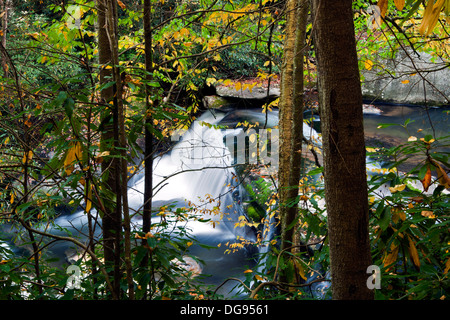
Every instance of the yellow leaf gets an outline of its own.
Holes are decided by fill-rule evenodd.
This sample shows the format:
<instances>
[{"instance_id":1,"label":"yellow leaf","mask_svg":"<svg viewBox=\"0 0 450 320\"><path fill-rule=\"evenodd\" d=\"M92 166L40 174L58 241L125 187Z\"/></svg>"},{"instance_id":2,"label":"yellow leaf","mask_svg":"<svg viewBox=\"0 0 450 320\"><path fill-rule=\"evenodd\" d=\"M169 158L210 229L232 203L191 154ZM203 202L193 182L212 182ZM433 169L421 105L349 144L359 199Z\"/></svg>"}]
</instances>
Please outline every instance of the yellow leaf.
<instances>
[{"instance_id":1,"label":"yellow leaf","mask_svg":"<svg viewBox=\"0 0 450 320\"><path fill-rule=\"evenodd\" d=\"M446 263L445 265L446 267L444 271L444 274L447 274L450 269L450 258L449 258Z\"/></svg>"},{"instance_id":2,"label":"yellow leaf","mask_svg":"<svg viewBox=\"0 0 450 320\"><path fill-rule=\"evenodd\" d=\"M209 87L210 86L217 82L218 81L214 78L208 78L206 79L206 83Z\"/></svg>"},{"instance_id":3,"label":"yellow leaf","mask_svg":"<svg viewBox=\"0 0 450 320\"><path fill-rule=\"evenodd\" d=\"M411 81L407 79L400 82L403 84L407 84Z\"/></svg>"},{"instance_id":4,"label":"yellow leaf","mask_svg":"<svg viewBox=\"0 0 450 320\"><path fill-rule=\"evenodd\" d=\"M407 220L406 219L406 215L404 211L400 208L398 207L394 207L392 210L392 219L394 223L397 223L399 220L400 219L403 221Z\"/></svg>"},{"instance_id":5,"label":"yellow leaf","mask_svg":"<svg viewBox=\"0 0 450 320\"><path fill-rule=\"evenodd\" d=\"M4 142L6 146L8 143L9 145L10 140L9 136L8 138L7 136Z\"/></svg>"},{"instance_id":6,"label":"yellow leaf","mask_svg":"<svg viewBox=\"0 0 450 320\"><path fill-rule=\"evenodd\" d=\"M405 5L405 0L394 0L394 2L398 10L401 10L399 11L403 10L403 9Z\"/></svg>"},{"instance_id":7,"label":"yellow leaf","mask_svg":"<svg viewBox=\"0 0 450 320\"><path fill-rule=\"evenodd\" d=\"M414 242L412 238L408 235L408 239L409 243L408 250L410 254L411 259L414 265L419 269L420 267L420 261L417 249Z\"/></svg>"},{"instance_id":8,"label":"yellow leaf","mask_svg":"<svg viewBox=\"0 0 450 320\"><path fill-rule=\"evenodd\" d=\"M370 60L366 60L365 63L365 67L367 70L371 70L373 66L373 62Z\"/></svg>"},{"instance_id":9,"label":"yellow leaf","mask_svg":"<svg viewBox=\"0 0 450 320\"><path fill-rule=\"evenodd\" d=\"M121 1L119 0L117 0L118 5L123 9L121 10L125 10L126 8L125 4Z\"/></svg>"},{"instance_id":10,"label":"yellow leaf","mask_svg":"<svg viewBox=\"0 0 450 320\"><path fill-rule=\"evenodd\" d=\"M103 162L103 157L110 155L110 151L104 151L102 152L96 156L96 161L99 163Z\"/></svg>"},{"instance_id":11,"label":"yellow leaf","mask_svg":"<svg viewBox=\"0 0 450 320\"><path fill-rule=\"evenodd\" d=\"M72 145L68 151L66 155L66 157L64 161L64 167L67 175L70 175L73 171L74 170L73 165L74 162L81 159L82 152L81 147L81 143L79 142L74 142L76 143L72 143Z\"/></svg>"},{"instance_id":12,"label":"yellow leaf","mask_svg":"<svg viewBox=\"0 0 450 320\"><path fill-rule=\"evenodd\" d=\"M295 267L297 270L299 274L302 279L307 280L307 278L306 278L304 269L300 261L295 260L295 262L294 260Z\"/></svg>"},{"instance_id":13,"label":"yellow leaf","mask_svg":"<svg viewBox=\"0 0 450 320\"><path fill-rule=\"evenodd\" d=\"M383 265L386 267L394 263L397 259L398 254L399 250L399 246L396 245L395 246L393 242L391 245L391 249L389 254L386 254L385 258L383 260Z\"/></svg>"},{"instance_id":14,"label":"yellow leaf","mask_svg":"<svg viewBox=\"0 0 450 320\"><path fill-rule=\"evenodd\" d=\"M186 36L190 34L188 33L190 33L188 29L184 28L183 27L180 31L180 33L182 36Z\"/></svg>"},{"instance_id":15,"label":"yellow leaf","mask_svg":"<svg viewBox=\"0 0 450 320\"><path fill-rule=\"evenodd\" d=\"M243 272L245 273L251 273L254 271L250 269L248 269Z\"/></svg>"},{"instance_id":16,"label":"yellow leaf","mask_svg":"<svg viewBox=\"0 0 450 320\"><path fill-rule=\"evenodd\" d=\"M440 13L443 8L446 1L447 0L437 0L436 4L434 0L428 0L428 1L423 17L421 24L419 28L419 32L423 35L427 36L431 33L435 26L438 20Z\"/></svg>"},{"instance_id":17,"label":"yellow leaf","mask_svg":"<svg viewBox=\"0 0 450 320\"><path fill-rule=\"evenodd\" d=\"M10 203L13 204L14 202L14 193L12 192L11 194Z\"/></svg>"},{"instance_id":18,"label":"yellow leaf","mask_svg":"<svg viewBox=\"0 0 450 320\"><path fill-rule=\"evenodd\" d=\"M255 275L255 278L260 281L261 281L265 280L259 275Z\"/></svg>"},{"instance_id":19,"label":"yellow leaf","mask_svg":"<svg viewBox=\"0 0 450 320\"><path fill-rule=\"evenodd\" d=\"M428 165L426 173L423 180L421 180L421 182L423 186L425 192L429 190L428 189L431 183L431 171L429 166Z\"/></svg>"},{"instance_id":20,"label":"yellow leaf","mask_svg":"<svg viewBox=\"0 0 450 320\"><path fill-rule=\"evenodd\" d=\"M427 211L423 210L425 211L421 211L421 215L425 217L427 217L431 219L437 218L436 217L433 212L434 211Z\"/></svg>"},{"instance_id":21,"label":"yellow leaf","mask_svg":"<svg viewBox=\"0 0 450 320\"><path fill-rule=\"evenodd\" d=\"M440 164L433 160L432 159L432 164L437 167L436 172L438 177L439 183L445 187L448 191L450 188L450 179L445 171L440 165Z\"/></svg>"},{"instance_id":22,"label":"yellow leaf","mask_svg":"<svg viewBox=\"0 0 450 320\"><path fill-rule=\"evenodd\" d=\"M405 184L400 184L402 185L397 185L394 187L389 187L390 192L393 193L397 192L398 191L402 191L404 190L406 186Z\"/></svg>"},{"instance_id":23,"label":"yellow leaf","mask_svg":"<svg viewBox=\"0 0 450 320\"><path fill-rule=\"evenodd\" d=\"M86 203L86 207L85 209L86 213L89 213L92 207L92 200L91 202L92 194L92 185L90 185L87 196Z\"/></svg>"},{"instance_id":24,"label":"yellow leaf","mask_svg":"<svg viewBox=\"0 0 450 320\"><path fill-rule=\"evenodd\" d=\"M22 162L24 164L32 159L33 153L31 150L29 152L28 150L28 155L25 153L23 157Z\"/></svg>"},{"instance_id":25,"label":"yellow leaf","mask_svg":"<svg viewBox=\"0 0 450 320\"><path fill-rule=\"evenodd\" d=\"M235 85L235 89L236 91L240 91L242 87L242 84L239 82L238 81Z\"/></svg>"}]
</instances>

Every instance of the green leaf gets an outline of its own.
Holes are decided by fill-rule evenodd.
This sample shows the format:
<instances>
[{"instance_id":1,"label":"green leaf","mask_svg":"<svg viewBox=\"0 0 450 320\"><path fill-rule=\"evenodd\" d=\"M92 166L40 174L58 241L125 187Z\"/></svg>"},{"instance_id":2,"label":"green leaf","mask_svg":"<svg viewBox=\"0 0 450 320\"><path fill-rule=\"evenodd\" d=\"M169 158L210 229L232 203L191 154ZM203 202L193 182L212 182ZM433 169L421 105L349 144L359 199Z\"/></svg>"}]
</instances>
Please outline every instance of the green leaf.
<instances>
[{"instance_id":1,"label":"green leaf","mask_svg":"<svg viewBox=\"0 0 450 320\"><path fill-rule=\"evenodd\" d=\"M390 223L391 215L391 211L390 207L385 207L381 214L379 221L379 224L382 231L386 230Z\"/></svg>"},{"instance_id":2,"label":"green leaf","mask_svg":"<svg viewBox=\"0 0 450 320\"><path fill-rule=\"evenodd\" d=\"M318 174L323 173L324 169L323 167L320 167L309 171L307 174L307 175L311 175L312 176Z\"/></svg>"},{"instance_id":3,"label":"green leaf","mask_svg":"<svg viewBox=\"0 0 450 320\"><path fill-rule=\"evenodd\" d=\"M101 91L111 87L112 86L116 84L116 82L114 81L110 81L112 82L108 82L100 86L99 90Z\"/></svg>"},{"instance_id":4,"label":"green leaf","mask_svg":"<svg viewBox=\"0 0 450 320\"><path fill-rule=\"evenodd\" d=\"M385 128L387 127L399 125L398 123L386 123L382 124L379 124L377 127L377 129Z\"/></svg>"},{"instance_id":5,"label":"green leaf","mask_svg":"<svg viewBox=\"0 0 450 320\"><path fill-rule=\"evenodd\" d=\"M66 98L63 105L66 113L70 120L71 117L72 118L73 113L75 104L75 101L70 97Z\"/></svg>"}]
</instances>

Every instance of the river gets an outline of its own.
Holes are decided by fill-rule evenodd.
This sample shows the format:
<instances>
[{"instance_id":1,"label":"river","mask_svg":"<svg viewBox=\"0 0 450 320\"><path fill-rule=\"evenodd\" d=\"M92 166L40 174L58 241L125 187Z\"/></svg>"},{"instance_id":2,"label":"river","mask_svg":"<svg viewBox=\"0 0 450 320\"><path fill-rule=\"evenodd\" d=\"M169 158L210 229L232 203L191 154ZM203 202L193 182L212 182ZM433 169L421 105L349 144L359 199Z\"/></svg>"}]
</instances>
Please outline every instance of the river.
<instances>
[{"instance_id":1,"label":"river","mask_svg":"<svg viewBox=\"0 0 450 320\"><path fill-rule=\"evenodd\" d=\"M217 286L230 277L245 278L244 271L256 265L255 253L265 249L257 246L237 247L233 253L228 253L231 244L240 242L236 236L254 243L257 236L256 229L245 225L235 227L246 215L243 209L243 190L234 167L239 155L239 143L233 141L235 137L239 138L243 131L235 128L237 124L245 121L254 125L260 135L265 128L274 128L278 123L278 111L275 110L266 116L260 109L226 109L208 111L198 118L187 132L181 133L173 138L176 142L170 152L158 157L154 161L154 183L155 187L153 203L157 212L161 206L172 204L179 208L190 206L195 208L194 213L201 218L212 219L208 222L191 221L184 225L192 230L192 235L200 242L215 249L206 249L198 245L193 245L190 249L190 254L202 261L198 266L200 272L211 276L205 279L206 284ZM377 106L380 112L367 113L364 120L366 139L371 143L390 146L405 142L412 134L419 138L429 133L437 137L449 134L448 125L448 109L395 106ZM87 217L80 211L70 215L63 215L56 219L55 224L66 228L75 236L83 237L87 229ZM131 212L137 212L142 208L144 183L142 173L138 173L133 179L129 191L129 201ZM52 254L64 263L68 263L73 250L69 243L58 242L49 247ZM237 291L233 289L238 283L230 281L217 292L231 298ZM305 126L304 134L314 139L320 148L319 133L309 127ZM405 129L398 125L380 129L379 124L394 123L403 124L406 119L414 120ZM270 133L271 150L277 149L276 129ZM265 155L276 171L276 153L265 153ZM220 126L226 125L232 128L227 130L201 125L202 122ZM59 227L51 227L46 231L57 234L65 234ZM142 222L137 214L132 221L138 231ZM153 222L157 221L162 216L154 215ZM247 139L253 140L248 133Z\"/></svg>"}]
</instances>

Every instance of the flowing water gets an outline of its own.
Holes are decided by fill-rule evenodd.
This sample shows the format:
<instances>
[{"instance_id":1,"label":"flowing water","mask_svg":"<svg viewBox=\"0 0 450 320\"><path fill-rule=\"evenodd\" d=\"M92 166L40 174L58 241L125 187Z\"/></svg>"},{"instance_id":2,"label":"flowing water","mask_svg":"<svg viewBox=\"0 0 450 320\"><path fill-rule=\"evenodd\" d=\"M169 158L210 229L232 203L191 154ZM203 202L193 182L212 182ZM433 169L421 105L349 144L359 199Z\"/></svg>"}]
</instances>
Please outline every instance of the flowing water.
<instances>
[{"instance_id":1,"label":"flowing water","mask_svg":"<svg viewBox=\"0 0 450 320\"><path fill-rule=\"evenodd\" d=\"M235 137L242 135L243 130L235 127L240 122L247 121L259 128L272 128L278 124L278 111L275 110L266 116L260 109L230 109L225 111L208 111L196 120L189 130L172 138L177 142L169 152L154 159L154 191L153 204L157 212L161 206L172 204L176 207L195 207L194 213L199 217L210 220L210 222L190 221L186 225L198 241L215 249L208 249L195 245L190 248L190 253L202 261L200 268L202 273L211 275L205 282L217 286L229 277L243 277L243 271L258 262L254 259L256 251L264 252L268 247L250 246L238 249L233 253L226 253L227 244L238 242L237 237L255 242L257 236L256 229L248 226L236 226L246 214L242 207L243 191L234 166L240 154L238 141L233 143ZM426 111L418 107L380 106L381 114L365 114L365 124L366 136L379 142L393 144L406 141L409 136L414 135L434 134L438 136L448 134L448 114L439 109L430 109ZM87 218L82 210L71 215L63 215L56 219L55 224L60 227L51 226L45 231L64 236L68 229L73 236L85 237L87 233ZM143 203L144 178L142 173L138 173L131 182L128 195L131 213L141 210ZM59 258L62 263L69 263L68 256L73 253L72 244L59 241L50 247L53 255ZM399 125L377 130L380 123L404 123L407 118L415 121L407 126L407 131ZM314 141L317 146L321 146L317 131L305 126L304 135ZM237 284L229 281L218 293L230 296L230 291ZM202 125L202 121L214 125L226 125L232 128L228 130ZM138 231L141 224L140 215L135 215L132 221ZM271 152L268 158L276 170L276 153ZM272 133L272 150L276 150L278 146L274 133ZM152 221L157 221L160 217L155 214ZM269 237L273 236L275 232L272 228ZM424 130L418 133L418 129Z\"/></svg>"}]
</instances>

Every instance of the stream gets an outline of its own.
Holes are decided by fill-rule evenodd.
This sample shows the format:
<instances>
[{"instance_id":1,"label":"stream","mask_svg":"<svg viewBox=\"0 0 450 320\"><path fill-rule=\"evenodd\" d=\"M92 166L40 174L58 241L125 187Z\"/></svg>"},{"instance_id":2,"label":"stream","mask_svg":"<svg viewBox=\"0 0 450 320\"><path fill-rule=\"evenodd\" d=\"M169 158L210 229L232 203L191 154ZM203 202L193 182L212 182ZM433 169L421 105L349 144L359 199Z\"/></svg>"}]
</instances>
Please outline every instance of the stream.
<instances>
[{"instance_id":1,"label":"stream","mask_svg":"<svg viewBox=\"0 0 450 320\"><path fill-rule=\"evenodd\" d=\"M225 108L220 110L210 110L202 114L186 132L181 132L172 138L176 142L171 151L154 159L154 189L153 205L157 213L162 206L171 205L175 208L194 207L193 214L207 222L192 220L185 222L185 227L192 230L192 235L201 243L214 248L208 249L195 244L189 248L189 254L199 259L200 263L195 266L201 274L210 275L203 280L206 284L217 286L223 283L229 277L245 278L244 271L257 265L256 254L267 249L253 245L235 248L233 253L227 252L231 244L238 243L241 238L255 243L257 231L254 227L238 224L246 215L243 205L244 190L233 165L245 161L251 162L252 147L246 160L242 153L242 130L235 126L240 122L246 121L256 125L255 129L261 134L267 119L267 128L274 128L278 123L278 111L274 110L266 116L260 109L241 109ZM409 136L415 135L419 138L427 134L448 135L448 112L444 114L443 109L430 108L426 111L420 107L388 106L377 106L380 111L365 114L366 139L376 144L393 145L407 141ZM66 235L66 230L70 231L71 235L85 241L87 232L87 218L82 210L69 215L62 215L55 220L55 226L51 226L45 231L59 235ZM130 181L128 196L131 213L141 210L143 202L144 179L143 174L138 172ZM50 255L60 259L60 266L66 265L73 261L76 251L70 243L59 241L49 246ZM216 293L229 297L242 296L236 288L237 282L229 281ZM318 131L305 125L303 134L320 146ZM380 123L404 123L407 118L415 121L407 126L408 132L399 125L377 130ZM277 167L277 154L268 150L263 155L275 172ZM270 150L278 149L277 130L271 130L269 143ZM132 220L135 230L139 230L141 224L140 215L135 215ZM157 222L161 215L155 214L152 218L152 222ZM228 125L231 129L219 129L214 126ZM21 250L12 243L8 243L17 252ZM201 125L202 121L213 126ZM247 134L247 139L251 142L252 138ZM430 119L433 124L432 129L429 123ZM424 129L419 134L417 129ZM96 232L100 236L99 227ZM269 237L274 235L273 230Z\"/></svg>"}]
</instances>

